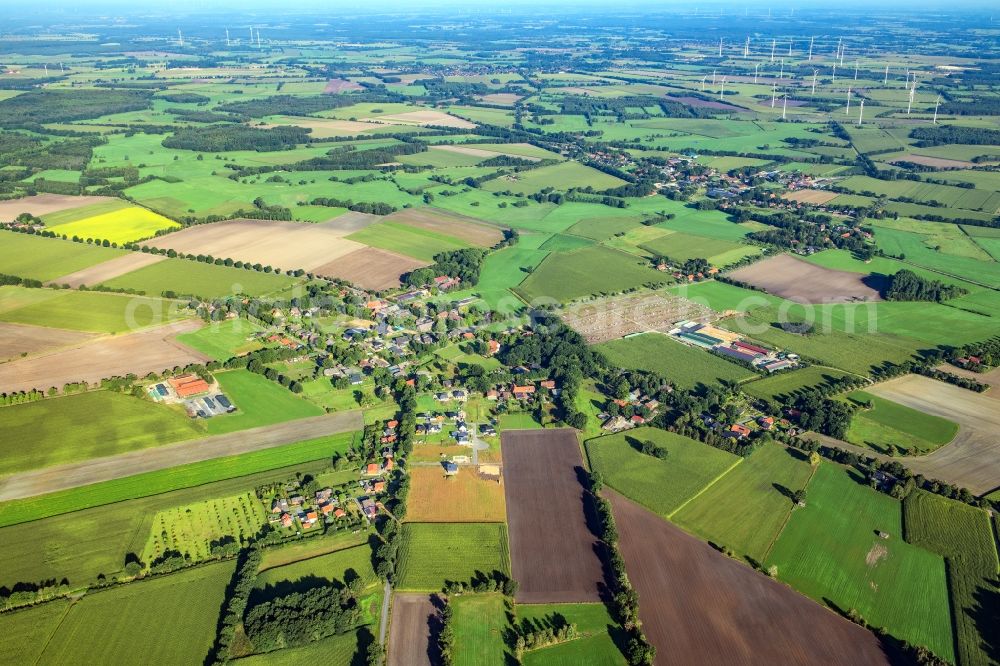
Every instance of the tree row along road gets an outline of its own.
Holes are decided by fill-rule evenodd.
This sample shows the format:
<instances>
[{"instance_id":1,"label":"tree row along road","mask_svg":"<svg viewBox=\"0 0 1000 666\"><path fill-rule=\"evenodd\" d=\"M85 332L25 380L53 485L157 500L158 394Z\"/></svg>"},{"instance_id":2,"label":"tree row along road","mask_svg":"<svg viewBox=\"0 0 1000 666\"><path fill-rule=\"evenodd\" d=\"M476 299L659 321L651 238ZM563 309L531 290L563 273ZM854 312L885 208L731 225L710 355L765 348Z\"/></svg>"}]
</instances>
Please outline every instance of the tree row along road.
<instances>
[{"instance_id":1,"label":"tree row along road","mask_svg":"<svg viewBox=\"0 0 1000 666\"><path fill-rule=\"evenodd\" d=\"M363 418L360 410L352 410L303 419L168 445L14 474L0 479L0 501L20 499L201 461L260 450L329 435L363 429Z\"/></svg>"}]
</instances>

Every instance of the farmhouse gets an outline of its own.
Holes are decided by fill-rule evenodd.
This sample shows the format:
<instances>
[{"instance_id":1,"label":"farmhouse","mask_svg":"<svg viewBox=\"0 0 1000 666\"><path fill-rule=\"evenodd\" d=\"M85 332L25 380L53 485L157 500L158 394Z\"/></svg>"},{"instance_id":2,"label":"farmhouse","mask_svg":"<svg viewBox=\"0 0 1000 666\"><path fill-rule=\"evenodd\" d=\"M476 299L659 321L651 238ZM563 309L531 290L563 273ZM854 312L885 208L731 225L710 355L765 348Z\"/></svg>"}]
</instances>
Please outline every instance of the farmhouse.
<instances>
[{"instance_id":1,"label":"farmhouse","mask_svg":"<svg viewBox=\"0 0 1000 666\"><path fill-rule=\"evenodd\" d=\"M169 379L168 382L179 398L185 398L207 392L211 389L210 385L204 380L197 376L188 374L178 377Z\"/></svg>"}]
</instances>

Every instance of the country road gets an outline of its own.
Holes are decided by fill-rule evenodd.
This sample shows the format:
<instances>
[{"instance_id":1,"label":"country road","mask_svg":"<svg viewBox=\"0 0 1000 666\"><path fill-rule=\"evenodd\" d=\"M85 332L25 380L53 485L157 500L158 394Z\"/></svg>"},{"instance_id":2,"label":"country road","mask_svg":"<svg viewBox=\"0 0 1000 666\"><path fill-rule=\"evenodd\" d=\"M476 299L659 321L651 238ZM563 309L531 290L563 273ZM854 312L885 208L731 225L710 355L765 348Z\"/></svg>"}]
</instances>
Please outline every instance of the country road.
<instances>
[{"instance_id":1,"label":"country road","mask_svg":"<svg viewBox=\"0 0 1000 666\"><path fill-rule=\"evenodd\" d=\"M20 499L201 461L266 449L282 445L364 428L361 410L329 414L163 446L19 473L0 478L0 501Z\"/></svg>"}]
</instances>

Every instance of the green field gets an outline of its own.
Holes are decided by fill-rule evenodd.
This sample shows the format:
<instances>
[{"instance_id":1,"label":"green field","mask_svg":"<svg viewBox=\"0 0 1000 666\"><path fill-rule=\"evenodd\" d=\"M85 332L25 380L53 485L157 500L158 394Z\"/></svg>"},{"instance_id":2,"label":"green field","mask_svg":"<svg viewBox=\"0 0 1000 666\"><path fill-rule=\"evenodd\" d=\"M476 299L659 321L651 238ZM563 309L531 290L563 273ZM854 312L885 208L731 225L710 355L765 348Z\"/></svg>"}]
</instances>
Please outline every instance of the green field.
<instances>
[{"instance_id":1,"label":"green field","mask_svg":"<svg viewBox=\"0 0 1000 666\"><path fill-rule=\"evenodd\" d=\"M225 394L238 409L235 413L213 417L205 422L208 433L213 435L278 423L301 418L320 415L325 412L315 405L297 396L286 388L260 375L240 369L220 373L216 375L222 390Z\"/></svg>"},{"instance_id":2,"label":"green field","mask_svg":"<svg viewBox=\"0 0 1000 666\"><path fill-rule=\"evenodd\" d=\"M690 389L710 384L738 382L755 376L753 372L702 349L683 344L660 333L648 333L599 344L594 347L607 357L615 367L649 370L657 373L681 389Z\"/></svg>"},{"instance_id":3,"label":"green field","mask_svg":"<svg viewBox=\"0 0 1000 666\"><path fill-rule=\"evenodd\" d=\"M583 663L605 666L624 666L627 662L615 642L620 630L604 604L522 604L515 607L516 625L527 631L536 631L549 627L557 629L564 623L575 624L580 636L570 641L526 652L521 659L524 666L574 666Z\"/></svg>"},{"instance_id":4,"label":"green field","mask_svg":"<svg viewBox=\"0 0 1000 666\"><path fill-rule=\"evenodd\" d=\"M0 273L45 281L52 280L114 258L126 254L124 250L108 248L0 230Z\"/></svg>"},{"instance_id":5,"label":"green field","mask_svg":"<svg viewBox=\"0 0 1000 666\"><path fill-rule=\"evenodd\" d=\"M905 534L907 541L946 558L957 644L959 663L985 666L995 662L995 652L983 645L984 640L989 642L992 629L990 623L1000 610L1000 599L997 595L996 580L999 567L996 547L988 516L985 511L919 490L910 493L903 504Z\"/></svg>"},{"instance_id":6,"label":"green field","mask_svg":"<svg viewBox=\"0 0 1000 666\"><path fill-rule=\"evenodd\" d=\"M256 589L263 590L269 586L279 586L283 583L297 583L307 579L323 579L331 582L336 581L343 583L347 579L361 578L366 587L378 584L379 580L372 566L372 549L367 545L358 545L285 565L268 569L258 574L255 585Z\"/></svg>"},{"instance_id":7,"label":"green field","mask_svg":"<svg viewBox=\"0 0 1000 666\"><path fill-rule=\"evenodd\" d=\"M147 541L141 555L141 560L148 564L170 552L180 552L193 563L207 559L211 556L211 543L230 536L242 545L258 534L267 519L262 503L251 491L238 495L212 499L159 511L154 517Z\"/></svg>"},{"instance_id":8,"label":"green field","mask_svg":"<svg viewBox=\"0 0 1000 666\"><path fill-rule=\"evenodd\" d=\"M806 508L795 509L787 526L776 542L765 565L776 567L778 578L818 601L828 600L844 611L855 610L871 625L883 627L894 636L931 649L945 660L953 661L952 629L944 562L941 557L905 542L902 533L901 507L899 502L870 488L860 473L824 461L808 487ZM878 531L888 533L889 539L880 539Z\"/></svg>"},{"instance_id":9,"label":"green field","mask_svg":"<svg viewBox=\"0 0 1000 666\"><path fill-rule=\"evenodd\" d=\"M509 576L510 568L506 525L499 523L470 523L458 524L436 523L405 523L402 528L398 559L397 588L401 590L422 591L440 591L448 581L469 582L479 571L488 575L497 570Z\"/></svg>"},{"instance_id":10,"label":"green field","mask_svg":"<svg viewBox=\"0 0 1000 666\"><path fill-rule=\"evenodd\" d=\"M543 302L548 301L564 302L591 295L610 294L649 284L662 284L672 278L652 268L646 262L624 252L600 246L593 246L570 252L552 253L515 289L525 300Z\"/></svg>"},{"instance_id":11,"label":"green field","mask_svg":"<svg viewBox=\"0 0 1000 666\"><path fill-rule=\"evenodd\" d=\"M17 655L16 663L25 663L29 655L37 655L37 663L64 663L82 661L87 663L182 664L201 663L214 641L217 619L234 566L231 561L202 567L90 594L69 607L59 623L52 623L52 611L45 606L21 612L18 617L29 624L36 616L40 625L53 628L48 635L40 636L40 643L24 643L24 636L6 632L0 652Z\"/></svg>"},{"instance_id":12,"label":"green field","mask_svg":"<svg viewBox=\"0 0 1000 666\"><path fill-rule=\"evenodd\" d=\"M16 525L137 498L142 498L231 479L236 479L285 467L329 458L334 454L346 451L356 438L356 433L344 433L257 451L193 463L29 498L0 503L0 527Z\"/></svg>"},{"instance_id":13,"label":"green field","mask_svg":"<svg viewBox=\"0 0 1000 666\"><path fill-rule=\"evenodd\" d=\"M69 608L70 601L53 601L36 607L7 614L3 617L4 635L8 638L0 638L0 663L13 665L20 664L37 663L50 637L59 625Z\"/></svg>"},{"instance_id":14,"label":"green field","mask_svg":"<svg viewBox=\"0 0 1000 666\"><path fill-rule=\"evenodd\" d=\"M554 165L532 169L509 176L489 180L483 184L483 189L490 192L511 192L525 194L531 194L546 188L553 188L562 191L572 188L592 187L597 192L621 186L626 183L620 179L574 161L567 161Z\"/></svg>"},{"instance_id":15,"label":"green field","mask_svg":"<svg viewBox=\"0 0 1000 666\"><path fill-rule=\"evenodd\" d=\"M778 444L767 444L753 453L739 465L673 515L672 520L682 527L713 543L728 547L736 553L760 562L779 535L792 511L793 504L788 494L805 488L812 475L812 469L801 452Z\"/></svg>"},{"instance_id":16,"label":"green field","mask_svg":"<svg viewBox=\"0 0 1000 666\"><path fill-rule=\"evenodd\" d=\"M127 332L143 327L168 323L190 315L190 311L184 312L186 304L162 299L106 293L47 289L28 289L20 287L2 286L0 290L0 321L108 334Z\"/></svg>"},{"instance_id":17,"label":"green field","mask_svg":"<svg viewBox=\"0 0 1000 666\"><path fill-rule=\"evenodd\" d=\"M75 236L83 239L94 238L120 244L128 243L152 237L160 230L179 228L179 224L163 216L143 208L133 206L119 210L98 214L81 219L56 225L47 224L55 233L65 235L71 238Z\"/></svg>"},{"instance_id":18,"label":"green field","mask_svg":"<svg viewBox=\"0 0 1000 666\"><path fill-rule=\"evenodd\" d=\"M433 262L435 254L470 246L458 238L416 227L389 221L380 221L348 236L347 238L363 244L384 249L428 262Z\"/></svg>"},{"instance_id":19,"label":"green field","mask_svg":"<svg viewBox=\"0 0 1000 666\"><path fill-rule=\"evenodd\" d=\"M241 658L230 662L242 666L307 666L318 663L325 663L334 665L364 663L367 647L374 639L370 629L365 626L355 631L331 636L299 647L289 648Z\"/></svg>"},{"instance_id":20,"label":"green field","mask_svg":"<svg viewBox=\"0 0 1000 666\"><path fill-rule=\"evenodd\" d=\"M93 391L0 408L0 429L4 434L0 455L0 476L23 471L121 453L200 437L204 434L200 427L182 412L127 395L108 391Z\"/></svg>"},{"instance_id":21,"label":"green field","mask_svg":"<svg viewBox=\"0 0 1000 666\"><path fill-rule=\"evenodd\" d=\"M453 663L457 665L470 666L505 666L513 656L506 653L505 633L508 629L504 597L496 593L483 593L452 597L448 602L452 609L452 624L455 640L453 652Z\"/></svg>"},{"instance_id":22,"label":"green field","mask_svg":"<svg viewBox=\"0 0 1000 666\"><path fill-rule=\"evenodd\" d=\"M993 285L1000 284L1000 263L993 261L983 261L971 258L944 254L926 245L922 236L914 233L892 229L883 228L878 230L875 236L878 247L891 256L905 256L905 262L971 281L975 283Z\"/></svg>"},{"instance_id":23,"label":"green field","mask_svg":"<svg viewBox=\"0 0 1000 666\"><path fill-rule=\"evenodd\" d=\"M746 256L761 253L760 248L719 239L709 238L681 232L675 232L644 243L641 247L649 251L655 256L667 257L676 262L682 262L697 258L706 259L712 264L718 266L726 266Z\"/></svg>"},{"instance_id":24,"label":"green field","mask_svg":"<svg viewBox=\"0 0 1000 666\"><path fill-rule=\"evenodd\" d=\"M663 516L669 517L687 502L739 465L742 458L682 436L659 429L643 427L625 432L592 439L586 442L586 450L592 469L602 475L606 484L617 491ZM637 448L644 440L650 440L668 452L665 460L641 453Z\"/></svg>"},{"instance_id":25,"label":"green field","mask_svg":"<svg viewBox=\"0 0 1000 666\"><path fill-rule=\"evenodd\" d=\"M212 323L192 333L187 333L176 336L178 341L219 361L225 361L232 357L242 355L260 348L264 346L259 342L250 338L253 334L263 330L259 325L242 318Z\"/></svg>"},{"instance_id":26,"label":"green field","mask_svg":"<svg viewBox=\"0 0 1000 666\"><path fill-rule=\"evenodd\" d=\"M149 295L161 295L168 291L180 295L193 295L204 298L216 298L239 293L254 296L270 294L286 289L298 281L294 278L285 276L198 262L190 260L170 258L119 276L102 284L108 287L118 289L133 289Z\"/></svg>"},{"instance_id":27,"label":"green field","mask_svg":"<svg viewBox=\"0 0 1000 666\"><path fill-rule=\"evenodd\" d=\"M826 385L832 381L848 375L838 370L817 366L809 366L802 368L783 371L774 375L743 384L740 389L752 396L772 400L786 400L794 396L801 391Z\"/></svg>"},{"instance_id":28,"label":"green field","mask_svg":"<svg viewBox=\"0 0 1000 666\"><path fill-rule=\"evenodd\" d=\"M910 450L914 455L928 453L951 441L958 432L959 425L944 418L919 411L863 391L853 391L844 397L860 409L855 414L845 437L846 441L863 446L868 446L884 452L894 445ZM867 410L861 407L869 402L873 403L873 409Z\"/></svg>"}]
</instances>

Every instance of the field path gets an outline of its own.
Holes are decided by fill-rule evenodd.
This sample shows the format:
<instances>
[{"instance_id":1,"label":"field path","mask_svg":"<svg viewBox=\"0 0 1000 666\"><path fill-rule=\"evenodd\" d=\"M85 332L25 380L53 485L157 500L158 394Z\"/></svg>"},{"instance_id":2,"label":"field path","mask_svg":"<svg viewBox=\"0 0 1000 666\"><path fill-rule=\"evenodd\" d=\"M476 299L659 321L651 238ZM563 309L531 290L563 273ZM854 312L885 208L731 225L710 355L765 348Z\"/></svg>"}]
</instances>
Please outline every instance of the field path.
<instances>
[{"instance_id":1,"label":"field path","mask_svg":"<svg viewBox=\"0 0 1000 666\"><path fill-rule=\"evenodd\" d=\"M161 255L137 252L132 252L51 280L46 284L55 285L62 285L67 284L73 288L78 288L84 285L97 285L138 269L158 263L167 259L166 255Z\"/></svg>"},{"instance_id":2,"label":"field path","mask_svg":"<svg viewBox=\"0 0 1000 666\"><path fill-rule=\"evenodd\" d=\"M1000 394L996 386L986 393L978 393L919 375L908 375L866 388L868 392L919 411L948 419L959 424L959 432L951 442L924 456L889 457L862 446L853 445L838 439L814 433L807 434L828 446L883 460L897 460L915 473L963 487L976 495L982 495L1000 487L1000 440L995 436L1000 430ZM990 373L978 379L986 384L996 381L997 377Z\"/></svg>"},{"instance_id":3,"label":"field path","mask_svg":"<svg viewBox=\"0 0 1000 666\"><path fill-rule=\"evenodd\" d=\"M201 461L255 451L329 435L361 429L364 425L361 410L345 411L168 445L36 470L12 475L0 479L0 501L20 499Z\"/></svg>"}]
</instances>

